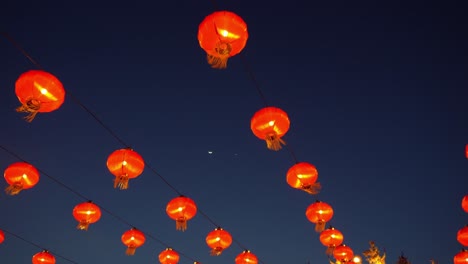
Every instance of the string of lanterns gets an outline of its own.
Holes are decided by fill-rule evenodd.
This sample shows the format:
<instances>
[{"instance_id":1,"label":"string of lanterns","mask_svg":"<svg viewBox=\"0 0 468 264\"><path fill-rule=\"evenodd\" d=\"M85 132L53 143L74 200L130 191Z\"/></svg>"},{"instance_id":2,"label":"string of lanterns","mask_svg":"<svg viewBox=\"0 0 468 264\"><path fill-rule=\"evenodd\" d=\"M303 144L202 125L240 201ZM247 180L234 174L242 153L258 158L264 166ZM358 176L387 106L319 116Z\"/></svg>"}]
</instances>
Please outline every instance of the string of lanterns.
<instances>
[{"instance_id":1,"label":"string of lanterns","mask_svg":"<svg viewBox=\"0 0 468 264\"><path fill-rule=\"evenodd\" d=\"M199 46L206 51L208 64L212 67L218 69L225 69L229 58L240 53L245 46L248 38L247 25L240 16L228 11L217 11L206 17L200 24L198 34ZM15 92L21 104L15 111L27 113L26 120L31 123L38 113L44 113L57 110L64 102L65 96L65 91L60 81L50 73L39 70L31 70L20 75L15 86ZM341 263L347 263L353 260L354 254L351 248L343 244L344 236L340 231L332 227L325 229L326 224L333 218L333 208L327 203L317 200L306 209L306 216L309 221L315 224L315 229L320 235L320 242L327 247L326 255L331 255ZM251 120L251 129L254 135L265 142L268 149L275 151L279 151L286 142L281 138L289 131L290 121L286 112L279 108L270 106L261 109L254 114ZM123 190L128 188L130 179L138 177L143 172L145 165L143 158L132 149L118 149L110 155L107 161L107 166L110 172L115 176L114 187ZM17 195L22 191L33 187L39 182L39 172L30 164L23 162L17 162L9 166L5 171L5 179L9 186L5 189L8 195ZM319 193L321 186L317 181L318 177L318 172L314 165L306 162L300 162L291 167L286 174L286 181L291 187L314 195ZM166 211L169 217L176 222L176 229L182 231L187 230L187 222L197 214L197 206L193 200L182 195L171 200L167 205ZM88 230L89 225L98 221L102 215L98 206L89 201L78 205L73 209L73 215L78 222L78 229ZM217 228L206 236L206 242L212 250L211 254L216 256L231 245L232 241L231 235L221 228ZM126 255L133 255L136 249L144 244L146 235L133 227L122 235L122 241L127 247ZM166 248L159 256L160 263L177 263L179 259L178 253L170 248ZM245 263L254 264L258 263L258 258L247 249L236 257L235 262L239 264ZM46 251L33 255L33 263L55 263L55 257ZM468 226L458 230L457 239L463 246L468 246ZM463 250L454 257L455 264L468 263L468 254L467 250ZM465 196L462 202L463 209L468 213L468 196ZM0 244L4 239L4 234L0 232ZM466 150L468 158L468 144Z\"/></svg>"}]
</instances>

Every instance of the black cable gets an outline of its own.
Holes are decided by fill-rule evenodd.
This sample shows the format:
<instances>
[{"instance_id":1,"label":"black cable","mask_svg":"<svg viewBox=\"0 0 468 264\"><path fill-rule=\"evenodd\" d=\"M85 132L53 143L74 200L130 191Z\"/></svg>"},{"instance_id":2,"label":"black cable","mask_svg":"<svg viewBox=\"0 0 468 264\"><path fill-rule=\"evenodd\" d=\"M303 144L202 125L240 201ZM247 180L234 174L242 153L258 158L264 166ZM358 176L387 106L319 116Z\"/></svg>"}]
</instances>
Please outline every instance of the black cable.
<instances>
[{"instance_id":1,"label":"black cable","mask_svg":"<svg viewBox=\"0 0 468 264\"><path fill-rule=\"evenodd\" d=\"M51 176L42 170L35 166L35 168L42 174L40 175L44 175L66 189L70 191L76 195L84 200L89 201L93 201L93 203L99 206L100 210L107 213L119 221L125 224L130 227L137 227L116 214L107 209L98 203L97 203L70 187L63 183L57 179ZM5 147L0 144L0 148L14 157L26 163L30 163L14 152ZM141 231L147 236L151 238L167 248L170 247L168 244L157 238L149 233L145 232L143 229L137 228ZM177 251L180 255L185 257L193 261L194 259L188 256L182 252Z\"/></svg>"},{"instance_id":2,"label":"black cable","mask_svg":"<svg viewBox=\"0 0 468 264\"><path fill-rule=\"evenodd\" d=\"M78 264L78 262L76 262L70 259L71 258L64 257L64 256L43 247L22 237L7 230L3 228L1 228L2 231L23 241L38 248L42 250L46 250L50 253L56 257L58 257L71 263Z\"/></svg>"}]
</instances>

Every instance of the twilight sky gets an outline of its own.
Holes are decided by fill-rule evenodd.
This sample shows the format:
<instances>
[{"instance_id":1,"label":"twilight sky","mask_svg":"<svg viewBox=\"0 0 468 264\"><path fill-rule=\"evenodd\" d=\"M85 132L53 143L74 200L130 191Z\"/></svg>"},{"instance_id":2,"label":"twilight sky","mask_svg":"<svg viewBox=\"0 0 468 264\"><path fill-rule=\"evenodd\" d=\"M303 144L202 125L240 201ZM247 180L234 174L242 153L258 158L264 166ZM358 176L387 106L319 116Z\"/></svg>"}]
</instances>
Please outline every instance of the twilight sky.
<instances>
[{"instance_id":1,"label":"twilight sky","mask_svg":"<svg viewBox=\"0 0 468 264\"><path fill-rule=\"evenodd\" d=\"M330 223L344 234L346 244L361 256L371 239L387 252L387 263L395 263L402 251L413 264L436 259L441 264L451 263L455 254L463 247L456 241L456 232L468 223L460 205L462 197L468 193L468 162L464 153L468 138L467 21L463 7L452 4L383 4L342 1L216 1L219 10L229 10L241 16L248 25L249 39L241 55L231 58L225 70L211 69L197 40L198 24L216 9L212 1L135 1L129 2L77 1L7 1L0 6L0 30L7 32L46 70L61 79L68 94L62 108L51 113L39 115L29 124L14 110L19 104L14 91L15 81L22 72L37 68L3 36L0 42L0 121L0 146L11 151L44 172L38 185L15 196L0 195L0 227L78 263L158 263L158 255L167 244L183 254L179 263L192 263L194 258L204 264L233 263L236 255L247 247L265 264L290 263L328 263L325 248L305 215L306 208L318 198L333 206L335 214ZM285 182L286 172L295 162L285 147L279 152L270 151L250 130L250 119L264 104L246 69L246 64L254 75L269 104L287 111L292 126L284 138L297 158L316 165L323 188L317 198L292 188ZM129 190L113 189L113 178L106 166L107 156L115 150L125 147L81 107L80 103L89 109L122 140L143 156L147 165L141 176L130 181ZM185 232L178 231L165 212L167 202L178 195L158 175L180 192L194 199L201 211L190 221ZM72 208L84 200L61 183L110 211L86 232L77 230ZM40 249L7 234L5 242L0 245L0 263L28 263ZM242 247L235 243L220 256L212 257L205 242L205 235L216 227L211 221L229 231ZM127 222L163 242L149 238L133 257L127 257L120 236L130 227ZM19 159L0 148L0 166L2 170ZM57 264L68 262L57 257Z\"/></svg>"}]
</instances>

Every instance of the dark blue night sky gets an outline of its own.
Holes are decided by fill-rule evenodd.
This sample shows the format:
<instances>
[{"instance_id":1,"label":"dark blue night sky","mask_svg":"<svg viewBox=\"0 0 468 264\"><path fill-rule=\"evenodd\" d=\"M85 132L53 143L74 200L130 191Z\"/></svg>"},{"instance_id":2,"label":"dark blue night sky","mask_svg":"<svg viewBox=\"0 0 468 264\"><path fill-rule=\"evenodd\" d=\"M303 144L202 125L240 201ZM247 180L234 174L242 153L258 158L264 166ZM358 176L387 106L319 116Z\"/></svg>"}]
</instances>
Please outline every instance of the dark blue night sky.
<instances>
[{"instance_id":1,"label":"dark blue night sky","mask_svg":"<svg viewBox=\"0 0 468 264\"><path fill-rule=\"evenodd\" d=\"M387 263L395 263L402 252L414 264L436 259L441 264L451 263L462 247L456 240L457 231L468 223L468 216L461 208L461 200L468 192L468 161L464 153L468 140L468 42L464 7L451 3L389 4L342 1L217 1L203 0L109 2L89 1L7 1L0 5L0 29L11 36L46 70L61 79L68 94L61 109L47 114L39 114L32 123L25 122L15 108L20 105L14 90L15 81L22 72L38 68L5 38L0 41L0 144L44 172L38 185L15 196L0 195L0 227L78 263L158 263L158 254L168 245L183 254L179 263L193 263L193 258L205 264L232 263L245 246L265 264L286 263L328 263L325 248L305 215L306 208L318 198L333 206L335 213L330 223L344 234L346 244L361 256L371 239L387 252ZM268 103L287 111L292 125L284 139L298 160L315 164L323 188L317 198L292 188L286 183L286 172L295 162L287 148L277 152L271 151L250 131L250 120L254 113L265 106L249 73L253 73ZM249 39L242 53L230 59L226 70L211 69L197 40L198 24L216 9L233 11L248 24ZM121 139L142 155L148 165L140 177L130 181L129 190L113 189L113 176L106 167L107 156L115 150L125 147L81 107L80 103L88 108ZM190 221L185 232L177 231L165 211L167 202L178 195L160 176L180 192L192 198L207 217L199 213ZM72 212L74 206L84 200L52 179L57 180L110 211L86 232L78 230ZM31 256L42 250L9 234L0 246L0 264L31 263ZM234 242L220 257L209 256L205 235L216 227L211 221L229 231L241 246ZM163 242L149 238L133 257L126 256L120 237L129 227L125 221ZM0 167L2 171L18 158L0 149ZM57 264L68 262L57 257ZM8 186L2 179L1 189Z\"/></svg>"}]
</instances>

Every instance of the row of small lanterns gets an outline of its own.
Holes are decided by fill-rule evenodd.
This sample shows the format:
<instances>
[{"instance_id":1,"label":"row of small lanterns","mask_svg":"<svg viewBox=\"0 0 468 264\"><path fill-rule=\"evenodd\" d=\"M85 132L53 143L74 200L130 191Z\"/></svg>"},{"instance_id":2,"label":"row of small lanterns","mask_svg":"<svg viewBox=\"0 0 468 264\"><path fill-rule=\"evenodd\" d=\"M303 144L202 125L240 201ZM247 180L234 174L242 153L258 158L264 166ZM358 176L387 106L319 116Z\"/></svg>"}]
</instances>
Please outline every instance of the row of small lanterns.
<instances>
[{"instance_id":1,"label":"row of small lanterns","mask_svg":"<svg viewBox=\"0 0 468 264\"><path fill-rule=\"evenodd\" d=\"M246 44L248 37L247 27L243 19L231 12L225 11L221 11L213 13L205 18L199 26L198 36L199 44L207 52L207 61L213 68L222 69L226 68L228 59L242 51ZM22 74L16 82L15 91L18 98L22 105L17 108L17 112L27 112L26 121L31 122L38 112L50 112L59 108L64 101L65 91L60 81L50 73L37 70L32 70ZM330 221L333 215L333 209L328 203L317 201L307 208L306 213L307 219L316 225L316 231L320 233L320 242L327 247L327 255L331 255L341 263L347 263L353 260L354 254L351 248L343 244L344 236L340 231L332 227L325 229L326 223ZM280 149L285 143L282 139L289 129L290 123L288 116L282 109L270 106L261 109L255 113L251 120L251 130L256 137L266 142L267 148L276 151ZM109 170L115 177L114 188L127 189L129 180L137 177L143 172L144 166L143 158L132 149L122 149L116 151L109 156L107 163ZM286 181L291 187L302 190L311 194L318 194L321 185L317 182L318 173L314 165L306 162L298 162L287 171ZM22 163L23 171L19 170L12 164L5 172L5 178L9 186L6 191L10 194L16 194L23 189L32 188L39 180L39 174L32 165ZM187 221L194 217L197 209L194 201L187 197L181 196L169 202L166 211L170 217L176 221L176 229L184 231L187 227ZM79 223L77 228L86 230L90 224L99 220L101 214L98 206L89 201L75 206L73 214ZM222 228L218 228L208 234L206 242L212 249L212 255L218 255L232 244L232 236ZM122 234L122 242L128 247L127 254L132 256L136 249L145 243L145 235L139 230L133 228ZM247 250L236 256L235 264L256 264L258 261L255 255ZM160 263L178 263L178 253L171 249L167 249L160 254ZM52 263L53 256L47 252L40 252L33 257L33 263ZM455 256L455 264L468 263L468 253L464 250ZM458 237L465 237L462 244L466 246L466 227L459 231ZM457 260L465 258L462 262ZM464 235L460 235L463 229ZM0 235L2 241L4 236Z\"/></svg>"},{"instance_id":2,"label":"row of small lanterns","mask_svg":"<svg viewBox=\"0 0 468 264\"><path fill-rule=\"evenodd\" d=\"M219 11L207 16L199 26L198 38L200 46L206 51L208 63L214 68L223 69L227 67L227 60L241 51L245 46L248 36L247 27L243 19L231 12L225 11ZM24 118L30 123L39 112L50 112L56 110L63 104L65 97L65 90L61 82L53 75L47 72L39 70L31 70L22 74L18 79L15 86L15 92L22 105L15 110L19 112L25 112L29 114ZM343 236L340 231L331 227L324 231L325 225L333 217L333 209L328 203L317 201L307 208L306 213L307 219L316 225L316 231L320 233L320 240L327 249L327 254L333 254L336 259L342 262L346 262L353 258L352 249L343 244ZM279 108L270 106L261 109L254 114L251 120L251 129L254 135L265 142L268 149L278 151L285 142L281 139L289 130L290 122L287 113ZM114 188L127 189L129 180L137 177L143 172L144 166L143 158L132 149L120 149L110 155L107 161L108 170L115 176ZM10 195L18 194L21 190L31 188L39 182L39 172L31 165L23 162L10 165L5 172L5 178L9 186L6 191ZM291 187L302 190L310 194L317 194L322 186L317 182L318 172L314 165L306 162L298 162L287 171L286 180ZM170 217L176 221L176 229L184 231L188 221L196 215L196 205L192 199L182 196L174 199L168 204L166 211ZM79 223L78 228L86 231L89 225L98 221L101 215L99 207L90 201L75 206L73 214ZM207 244L212 248L212 255L218 255L233 242L229 233L221 228L217 228L206 237ZM122 235L122 242L128 246L127 254L132 255L136 248L144 244L145 238L142 232L133 228ZM236 263L256 264L259 260L247 249L236 258Z\"/></svg>"},{"instance_id":3,"label":"row of small lanterns","mask_svg":"<svg viewBox=\"0 0 468 264\"><path fill-rule=\"evenodd\" d=\"M468 225L466 225L466 226L460 229L457 233L457 240L459 243L465 247L468 247ZM468 263L468 250L466 249L462 249L461 251L454 256L454 264L464 264ZM463 197L461 204L463 210L467 213L468 213L468 195L467 195ZM468 159L468 144L466 147L466 155Z\"/></svg>"}]
</instances>

